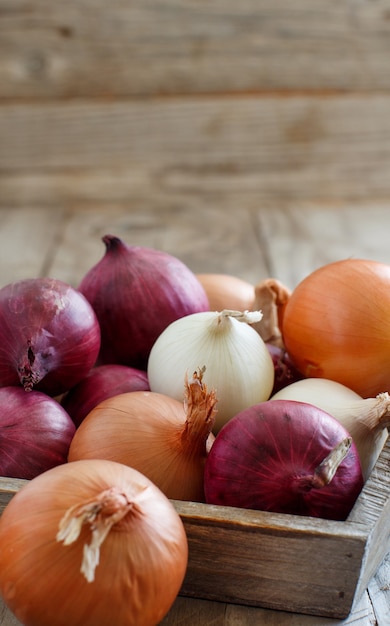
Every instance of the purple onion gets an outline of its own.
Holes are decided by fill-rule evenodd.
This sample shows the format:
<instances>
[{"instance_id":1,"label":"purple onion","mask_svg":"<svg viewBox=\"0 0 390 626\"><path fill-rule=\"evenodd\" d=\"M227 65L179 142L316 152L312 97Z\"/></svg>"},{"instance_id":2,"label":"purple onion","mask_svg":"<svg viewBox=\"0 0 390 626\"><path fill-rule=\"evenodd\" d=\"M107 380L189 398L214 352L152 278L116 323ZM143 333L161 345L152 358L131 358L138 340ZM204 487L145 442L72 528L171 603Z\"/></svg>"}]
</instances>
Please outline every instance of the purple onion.
<instances>
[{"instance_id":1,"label":"purple onion","mask_svg":"<svg viewBox=\"0 0 390 626\"><path fill-rule=\"evenodd\" d=\"M156 339L169 324L179 318L192 313L209 310L209 305L207 295L199 280L185 264L170 254L150 248L127 245L117 237L107 234L102 239L106 247L105 256L84 276L79 288L95 310L101 329L101 347L98 364L115 363L146 370L149 353Z\"/></svg>"},{"instance_id":2,"label":"purple onion","mask_svg":"<svg viewBox=\"0 0 390 626\"><path fill-rule=\"evenodd\" d=\"M219 432L207 458L205 470L205 494L207 503L221 505L339 520L344 520L348 515L363 486L363 477L356 447L345 428L334 418L324 411L306 403L294 401L274 400L257 404L237 414ZM336 472L328 483L324 480L325 469L323 462L336 446L348 439L350 446L345 457L337 466Z\"/></svg>"},{"instance_id":3,"label":"purple onion","mask_svg":"<svg viewBox=\"0 0 390 626\"><path fill-rule=\"evenodd\" d=\"M83 295L66 283L54 278L32 278L9 284L0 289L0 387L22 385L25 391L38 390L53 396L60 395L84 378L96 361L100 345L100 330L96 316L91 306Z\"/></svg>"},{"instance_id":4,"label":"purple onion","mask_svg":"<svg viewBox=\"0 0 390 626\"><path fill-rule=\"evenodd\" d=\"M31 479L49 469L66 462L70 444L75 432L75 425L67 413L56 400L39 391L32 391L28 394L20 386L16 387L0 387L0 475L14 478Z\"/></svg>"},{"instance_id":5,"label":"purple onion","mask_svg":"<svg viewBox=\"0 0 390 626\"><path fill-rule=\"evenodd\" d=\"M62 405L69 414L77 427L94 407L104 400L123 393L135 391L150 391L148 379L146 372L142 370L121 365L111 364L108 364L95 367L91 370L86 377L64 395L61 401Z\"/></svg>"}]
</instances>

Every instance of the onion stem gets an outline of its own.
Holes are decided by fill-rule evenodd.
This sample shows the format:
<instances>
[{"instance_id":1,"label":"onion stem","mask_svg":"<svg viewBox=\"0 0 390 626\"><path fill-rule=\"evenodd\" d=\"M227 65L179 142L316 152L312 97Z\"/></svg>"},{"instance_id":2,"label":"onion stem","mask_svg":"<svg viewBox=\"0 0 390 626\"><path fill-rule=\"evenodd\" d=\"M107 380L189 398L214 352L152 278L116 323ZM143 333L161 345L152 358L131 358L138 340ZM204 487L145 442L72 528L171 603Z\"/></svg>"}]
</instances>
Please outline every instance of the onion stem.
<instances>
[{"instance_id":1,"label":"onion stem","mask_svg":"<svg viewBox=\"0 0 390 626\"><path fill-rule=\"evenodd\" d=\"M335 446L329 454L320 464L316 469L313 479L313 487L320 488L329 484L333 478L340 464L344 460L352 445L352 437L347 437Z\"/></svg>"},{"instance_id":2,"label":"onion stem","mask_svg":"<svg viewBox=\"0 0 390 626\"><path fill-rule=\"evenodd\" d=\"M194 455L200 454L206 457L207 453L207 447L206 443L214 425L215 419L217 398L215 389L209 390L202 380L206 368L204 367L193 373L193 379L189 382L186 374L185 381L185 391L184 408L187 416L184 428L181 434L181 445Z\"/></svg>"},{"instance_id":3,"label":"onion stem","mask_svg":"<svg viewBox=\"0 0 390 626\"><path fill-rule=\"evenodd\" d=\"M102 492L96 497L82 504L78 504L68 509L60 522L56 540L66 546L75 542L78 538L84 525L89 525L91 532L91 542L84 545L82 562L80 570L88 582L93 582L96 568L99 562L100 547L109 533L112 527L124 518L134 505L123 492L118 491L115 487Z\"/></svg>"}]
</instances>

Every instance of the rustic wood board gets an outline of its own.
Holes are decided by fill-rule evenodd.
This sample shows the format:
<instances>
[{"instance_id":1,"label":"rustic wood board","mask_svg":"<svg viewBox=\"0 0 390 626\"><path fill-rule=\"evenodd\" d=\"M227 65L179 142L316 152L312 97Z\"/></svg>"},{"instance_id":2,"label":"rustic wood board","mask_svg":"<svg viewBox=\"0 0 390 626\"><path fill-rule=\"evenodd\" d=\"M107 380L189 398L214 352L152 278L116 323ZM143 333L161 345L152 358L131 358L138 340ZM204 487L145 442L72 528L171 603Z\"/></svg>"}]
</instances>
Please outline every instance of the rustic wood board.
<instances>
[{"instance_id":1,"label":"rustic wood board","mask_svg":"<svg viewBox=\"0 0 390 626\"><path fill-rule=\"evenodd\" d=\"M72 0L60 5L47 0L35 0L33 4L24 0L0 0L0 98L48 98L97 95L101 96L146 95L187 93L191 94L291 90L384 90L390 87L388 60L390 53L389 2L333 0L302 0L292 3L288 0L223 0L210 0L204 3L193 0L169 0L164 2L139 0L129 3L113 0L108 4L102 1Z\"/></svg>"},{"instance_id":2,"label":"rustic wood board","mask_svg":"<svg viewBox=\"0 0 390 626\"><path fill-rule=\"evenodd\" d=\"M287 97L249 95L237 98L205 97L199 99L177 98L142 100L80 100L40 103L16 103L0 105L0 202L1 206L24 205L67 207L120 202L137 209L137 203L158 198L176 197L176 204L186 198L202 203L212 202L215 195L226 195L226 209L240 210L245 199L260 208L265 202L284 203L295 198L320 203L346 199L372 202L389 197L390 191L390 94L360 95L320 97L299 95Z\"/></svg>"},{"instance_id":3,"label":"rustic wood board","mask_svg":"<svg viewBox=\"0 0 390 626\"><path fill-rule=\"evenodd\" d=\"M193 217L195 204L192 196L182 196L180 205L177 194L172 193L172 204L181 211L171 211L167 195L162 203L151 193L149 208L145 200L140 209L117 203L101 203L97 209L67 210L50 206L37 209L28 205L23 209L0 209L0 248L3 260L0 266L3 283L23 277L23 263L26 274L51 275L61 272L71 282L76 283L89 264L98 260L102 253L101 235L110 231L123 237L130 242L133 234L138 245L159 245L173 253L178 250L185 254L187 240L189 253L187 258L195 260L196 254L192 239L201 235L200 226ZM244 196L240 211L229 212L229 223L216 248L213 229L204 228L202 250L209 263L218 270L223 268L228 247L235 251L246 244L241 254L234 257L236 271L244 277L257 278L257 262L261 269L260 273L270 273L295 285L300 278L324 260L332 260L341 255L352 254L390 261L388 246L388 232L390 224L390 207L385 204L368 204L364 206L341 205L290 204L279 209L253 206ZM248 624L295 626L366 626L370 625L387 626L390 618L390 600L389 596L390 562L387 557L368 586L368 590L346 620L336 620L211 601L179 597L163 622L165 626L187 624L192 625L244 626ZM214 195L212 218L214 224L226 222L225 196ZM5 608L0 607L0 625L15 626L19 624ZM202 222L207 218L207 206L201 211ZM249 262L255 257L256 272ZM229 240L227 245L222 244L225 236ZM185 214L193 216L186 221Z\"/></svg>"}]
</instances>

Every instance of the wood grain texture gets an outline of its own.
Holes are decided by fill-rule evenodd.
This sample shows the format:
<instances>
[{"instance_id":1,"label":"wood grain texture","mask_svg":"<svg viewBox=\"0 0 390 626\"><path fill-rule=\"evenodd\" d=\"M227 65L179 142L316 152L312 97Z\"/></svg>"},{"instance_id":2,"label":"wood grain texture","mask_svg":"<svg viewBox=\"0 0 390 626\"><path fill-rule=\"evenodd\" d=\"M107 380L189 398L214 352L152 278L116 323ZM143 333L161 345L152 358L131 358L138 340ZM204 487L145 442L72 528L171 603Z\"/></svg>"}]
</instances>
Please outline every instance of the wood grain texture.
<instances>
[{"instance_id":1,"label":"wood grain texture","mask_svg":"<svg viewBox=\"0 0 390 626\"><path fill-rule=\"evenodd\" d=\"M101 0L70 0L63 6L46 0L36 0L33 4L24 0L0 0L0 98L47 98L103 95L107 97L129 95L186 94L287 90L388 90L390 86L388 63L390 52L390 33L389 4L386 0L351 2L344 0L321 0L314 3L307 0L292 3L287 0L243 0L238 3L233 0L200 2L193 0L141 0L130 3L114 0L109 5Z\"/></svg>"},{"instance_id":2,"label":"wood grain texture","mask_svg":"<svg viewBox=\"0 0 390 626\"><path fill-rule=\"evenodd\" d=\"M209 196L232 197L230 204L257 201L258 205L267 201L284 202L295 198L301 201L369 200L386 199L390 193L390 95L318 98L298 97L283 98L250 96L237 99L208 97L200 100L166 99L162 100L98 102L85 101L39 104L16 104L0 107L0 167L1 205L6 206L47 202L60 206L83 202L99 204L108 200L134 205L138 197L149 195L152 204L159 195L175 192L186 202L195 197L203 201Z\"/></svg>"}]
</instances>

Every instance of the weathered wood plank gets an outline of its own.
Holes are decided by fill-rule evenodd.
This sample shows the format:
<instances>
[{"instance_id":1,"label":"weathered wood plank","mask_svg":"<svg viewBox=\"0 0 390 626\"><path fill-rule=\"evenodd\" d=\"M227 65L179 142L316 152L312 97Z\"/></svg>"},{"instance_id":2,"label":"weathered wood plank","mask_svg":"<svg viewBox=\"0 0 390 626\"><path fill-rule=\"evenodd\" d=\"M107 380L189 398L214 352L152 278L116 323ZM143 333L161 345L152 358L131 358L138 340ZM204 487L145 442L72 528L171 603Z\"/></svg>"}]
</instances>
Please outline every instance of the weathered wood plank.
<instances>
[{"instance_id":1,"label":"weathered wood plank","mask_svg":"<svg viewBox=\"0 0 390 626\"><path fill-rule=\"evenodd\" d=\"M16 280L38 276L45 274L50 263L50 258L56 246L61 219L61 215L57 212L57 218L53 219L52 214L44 209L33 207L26 210L0 209L0 287L9 282Z\"/></svg>"},{"instance_id":2,"label":"weathered wood plank","mask_svg":"<svg viewBox=\"0 0 390 626\"><path fill-rule=\"evenodd\" d=\"M233 99L216 98L105 102L82 101L39 105L5 105L0 108L0 183L2 190L0 202L4 206L19 205L29 197L32 204L51 199L57 204L81 201L99 202L100 194L106 202L111 192L114 199L135 201L138 194L158 195L176 192L183 197L214 195L220 193L235 195L238 210L241 197L255 197L259 205L267 200L285 202L290 199L324 201L388 198L390 194L390 96L379 95L368 97L359 96L318 98L305 97L269 98L248 97Z\"/></svg>"},{"instance_id":3,"label":"weathered wood plank","mask_svg":"<svg viewBox=\"0 0 390 626\"><path fill-rule=\"evenodd\" d=\"M388 90L390 86L388 63L390 52L389 3L385 0L374 2L367 0L352 3L346 0L302 0L292 3L288 0L223 0L210 0L206 3L189 0L141 0L130 3L114 0L108 4L102 1L74 0L59 4L44 0L37 0L33 3L22 0L0 0L0 98L44 98L101 95L141 95L281 90Z\"/></svg>"},{"instance_id":4,"label":"weathered wood plank","mask_svg":"<svg viewBox=\"0 0 390 626\"><path fill-rule=\"evenodd\" d=\"M368 204L345 204L320 206L309 203L291 203L276 210L261 210L257 211L258 228L267 244L270 269L270 273L293 289L305 276L322 265L342 258L353 257L367 258L390 264L390 250L388 242L388 234L390 226L390 205L385 203L374 203Z\"/></svg>"},{"instance_id":5,"label":"weathered wood plank","mask_svg":"<svg viewBox=\"0 0 390 626\"><path fill-rule=\"evenodd\" d=\"M51 274L76 286L89 268L103 257L106 249L100 238L107 233L117 235L130 245L139 245L160 249L179 257L194 273L207 272L219 272L230 273L255 283L268 276L267 260L258 242L251 212L243 208L237 211L226 212L226 207L193 202L188 206L162 204L158 201L149 205L142 203L137 210L132 209L124 210L119 207L112 207L109 211L102 206L92 210L70 212L62 229L61 245L56 249L50 268Z\"/></svg>"}]
</instances>

